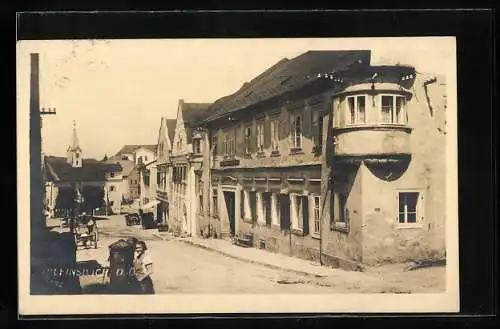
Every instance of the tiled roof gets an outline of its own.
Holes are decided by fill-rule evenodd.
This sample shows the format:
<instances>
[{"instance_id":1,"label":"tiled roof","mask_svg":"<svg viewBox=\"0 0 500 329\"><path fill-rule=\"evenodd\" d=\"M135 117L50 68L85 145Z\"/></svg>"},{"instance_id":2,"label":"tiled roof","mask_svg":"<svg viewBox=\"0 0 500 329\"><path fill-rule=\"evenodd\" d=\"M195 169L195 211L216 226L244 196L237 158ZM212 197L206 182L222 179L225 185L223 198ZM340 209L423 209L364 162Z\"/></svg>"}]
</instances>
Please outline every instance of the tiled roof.
<instances>
[{"instance_id":1,"label":"tiled roof","mask_svg":"<svg viewBox=\"0 0 500 329\"><path fill-rule=\"evenodd\" d=\"M204 118L207 113L208 108L213 104L209 103L189 103L181 101L182 111L184 123L187 126L193 126L197 124Z\"/></svg>"},{"instance_id":2,"label":"tiled roof","mask_svg":"<svg viewBox=\"0 0 500 329\"><path fill-rule=\"evenodd\" d=\"M123 169L120 164L112 163L104 163L94 159L82 159L82 167L76 169L66 162L66 158L62 157L46 156L45 161L47 179L51 181L101 181L105 180L105 174L109 172L119 172Z\"/></svg>"},{"instance_id":3,"label":"tiled roof","mask_svg":"<svg viewBox=\"0 0 500 329\"><path fill-rule=\"evenodd\" d=\"M104 162L107 164L114 164L118 163L121 167L122 168L121 171L123 176L125 177L129 176L131 172L134 168L135 167L135 163L134 162L129 160L115 159L110 159Z\"/></svg>"},{"instance_id":4,"label":"tiled roof","mask_svg":"<svg viewBox=\"0 0 500 329\"><path fill-rule=\"evenodd\" d=\"M168 132L168 136L171 144L172 143L173 143L175 133L176 123L176 119L167 119L166 122L166 127ZM169 146L172 147L172 145Z\"/></svg>"},{"instance_id":5,"label":"tiled roof","mask_svg":"<svg viewBox=\"0 0 500 329\"><path fill-rule=\"evenodd\" d=\"M157 151L156 150L157 145L155 144L153 145L126 145L121 148L116 154L117 155L126 154L130 154L134 152L138 149L142 147L143 147L153 152Z\"/></svg>"},{"instance_id":6,"label":"tiled roof","mask_svg":"<svg viewBox=\"0 0 500 329\"><path fill-rule=\"evenodd\" d=\"M356 65L369 66L371 53L369 50L354 50L352 51L309 51L289 60L285 58L274 65L249 82L244 84L240 89L233 94L219 99L212 106L202 122L207 123L249 106L299 88L319 79L318 74L332 73Z\"/></svg>"}]
</instances>

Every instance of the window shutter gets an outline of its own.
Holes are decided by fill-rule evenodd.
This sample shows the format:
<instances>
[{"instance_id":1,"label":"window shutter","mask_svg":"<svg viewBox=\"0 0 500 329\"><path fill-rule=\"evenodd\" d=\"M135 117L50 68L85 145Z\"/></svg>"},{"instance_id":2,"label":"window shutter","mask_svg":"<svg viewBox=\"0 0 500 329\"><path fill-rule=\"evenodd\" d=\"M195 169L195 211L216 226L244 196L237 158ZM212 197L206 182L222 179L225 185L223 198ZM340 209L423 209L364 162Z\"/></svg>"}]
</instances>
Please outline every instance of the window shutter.
<instances>
[{"instance_id":1,"label":"window shutter","mask_svg":"<svg viewBox=\"0 0 500 329\"><path fill-rule=\"evenodd\" d=\"M303 196L302 199L302 206L303 214L302 212L303 224L303 235L308 235L309 233L309 225L310 221L309 214L309 199L307 196Z\"/></svg>"},{"instance_id":2,"label":"window shutter","mask_svg":"<svg viewBox=\"0 0 500 329\"><path fill-rule=\"evenodd\" d=\"M264 122L263 120L264 130L264 148L270 148L271 141L270 130L270 121L269 116L266 116Z\"/></svg>"},{"instance_id":3,"label":"window shutter","mask_svg":"<svg viewBox=\"0 0 500 329\"><path fill-rule=\"evenodd\" d=\"M242 124L240 124L235 127L235 136L236 142L235 140L236 149L235 151L236 155L240 156L244 155L245 149L245 143L244 128Z\"/></svg>"},{"instance_id":4,"label":"window shutter","mask_svg":"<svg viewBox=\"0 0 500 329\"><path fill-rule=\"evenodd\" d=\"M399 192L396 192L396 203L395 207L396 211L395 215L396 223L399 223Z\"/></svg>"},{"instance_id":5,"label":"window shutter","mask_svg":"<svg viewBox=\"0 0 500 329\"><path fill-rule=\"evenodd\" d=\"M417 205L417 216L418 214L417 222L423 222L425 217L424 197L424 193L420 191L419 195L419 199Z\"/></svg>"},{"instance_id":6,"label":"window shutter","mask_svg":"<svg viewBox=\"0 0 500 329\"><path fill-rule=\"evenodd\" d=\"M289 119L290 121L289 112L285 109L284 108L281 112L280 119L280 127L279 132L280 140L282 140L288 138L289 134Z\"/></svg>"},{"instance_id":7,"label":"window shutter","mask_svg":"<svg viewBox=\"0 0 500 329\"><path fill-rule=\"evenodd\" d=\"M217 151L216 155L223 155L224 153L223 144L223 140L224 134L222 130L219 130L217 133L216 137L217 139Z\"/></svg>"},{"instance_id":8,"label":"window shutter","mask_svg":"<svg viewBox=\"0 0 500 329\"><path fill-rule=\"evenodd\" d=\"M255 120L253 120L251 126L250 145L250 152L253 153L257 152L257 143L258 139L257 134L257 125Z\"/></svg>"},{"instance_id":9,"label":"window shutter","mask_svg":"<svg viewBox=\"0 0 500 329\"><path fill-rule=\"evenodd\" d=\"M310 138L312 135L312 126L311 128L312 120L312 114L313 112L309 106L304 106L302 112L301 110L302 116L302 138Z\"/></svg>"}]
</instances>

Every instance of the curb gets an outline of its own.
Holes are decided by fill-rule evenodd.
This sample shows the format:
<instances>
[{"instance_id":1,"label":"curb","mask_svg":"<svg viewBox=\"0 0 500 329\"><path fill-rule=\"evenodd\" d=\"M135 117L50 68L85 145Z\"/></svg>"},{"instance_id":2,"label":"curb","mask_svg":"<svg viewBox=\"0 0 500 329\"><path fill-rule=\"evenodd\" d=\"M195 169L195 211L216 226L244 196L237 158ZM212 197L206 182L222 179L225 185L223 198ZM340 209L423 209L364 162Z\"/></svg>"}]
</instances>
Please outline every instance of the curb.
<instances>
[{"instance_id":1,"label":"curb","mask_svg":"<svg viewBox=\"0 0 500 329\"><path fill-rule=\"evenodd\" d=\"M276 265L263 262L257 261L242 257L236 256L232 254L213 248L204 245L198 244L192 241L176 239L175 241L179 241L186 244L203 249L210 251L215 252L228 257L248 263L264 266L268 268L285 271L316 278L322 278L327 277L324 275L316 274L314 273L297 270L292 269Z\"/></svg>"}]
</instances>

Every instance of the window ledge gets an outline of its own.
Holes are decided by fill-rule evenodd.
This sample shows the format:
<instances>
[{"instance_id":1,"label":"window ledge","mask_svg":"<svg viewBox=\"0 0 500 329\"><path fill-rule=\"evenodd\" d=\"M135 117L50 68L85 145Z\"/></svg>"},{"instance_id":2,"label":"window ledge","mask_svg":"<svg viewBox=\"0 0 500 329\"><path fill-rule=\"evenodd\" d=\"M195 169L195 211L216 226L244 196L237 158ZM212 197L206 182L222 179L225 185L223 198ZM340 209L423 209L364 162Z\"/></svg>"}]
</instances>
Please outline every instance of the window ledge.
<instances>
[{"instance_id":1,"label":"window ledge","mask_svg":"<svg viewBox=\"0 0 500 329\"><path fill-rule=\"evenodd\" d=\"M396 225L395 223L395 228L400 229L420 229L424 227L424 224L422 223L397 223Z\"/></svg>"},{"instance_id":2,"label":"window ledge","mask_svg":"<svg viewBox=\"0 0 500 329\"><path fill-rule=\"evenodd\" d=\"M247 218L243 217L242 220L242 221L246 223L253 224L253 222L252 218Z\"/></svg>"},{"instance_id":3,"label":"window ledge","mask_svg":"<svg viewBox=\"0 0 500 329\"><path fill-rule=\"evenodd\" d=\"M314 239L319 239L317 240L321 239L320 233L311 233L311 237Z\"/></svg>"},{"instance_id":4,"label":"window ledge","mask_svg":"<svg viewBox=\"0 0 500 329\"><path fill-rule=\"evenodd\" d=\"M257 153L257 158L262 158L266 157L266 154L262 151Z\"/></svg>"},{"instance_id":5,"label":"window ledge","mask_svg":"<svg viewBox=\"0 0 500 329\"><path fill-rule=\"evenodd\" d=\"M345 124L341 126L334 127L334 131L342 131L363 130L399 130L407 132L411 132L412 128L408 124L390 123L364 123L362 124Z\"/></svg>"},{"instance_id":6,"label":"window ledge","mask_svg":"<svg viewBox=\"0 0 500 329\"><path fill-rule=\"evenodd\" d=\"M332 231L336 231L344 233L349 233L349 229L347 225L348 224L340 224L336 223L332 225L331 228Z\"/></svg>"},{"instance_id":7,"label":"window ledge","mask_svg":"<svg viewBox=\"0 0 500 329\"><path fill-rule=\"evenodd\" d=\"M322 147L317 145L318 146L314 146L312 152L313 154L317 155L321 155L322 151Z\"/></svg>"},{"instance_id":8,"label":"window ledge","mask_svg":"<svg viewBox=\"0 0 500 329\"><path fill-rule=\"evenodd\" d=\"M292 234L301 236L305 235L303 233L303 229L297 228L292 228L291 231Z\"/></svg>"},{"instance_id":9,"label":"window ledge","mask_svg":"<svg viewBox=\"0 0 500 329\"><path fill-rule=\"evenodd\" d=\"M278 157L280 156L280 152L278 151L272 151L270 156L273 157Z\"/></svg>"},{"instance_id":10,"label":"window ledge","mask_svg":"<svg viewBox=\"0 0 500 329\"><path fill-rule=\"evenodd\" d=\"M301 149L303 148L293 148L291 149L290 150L289 156L290 155L297 155L304 154L303 150Z\"/></svg>"}]
</instances>

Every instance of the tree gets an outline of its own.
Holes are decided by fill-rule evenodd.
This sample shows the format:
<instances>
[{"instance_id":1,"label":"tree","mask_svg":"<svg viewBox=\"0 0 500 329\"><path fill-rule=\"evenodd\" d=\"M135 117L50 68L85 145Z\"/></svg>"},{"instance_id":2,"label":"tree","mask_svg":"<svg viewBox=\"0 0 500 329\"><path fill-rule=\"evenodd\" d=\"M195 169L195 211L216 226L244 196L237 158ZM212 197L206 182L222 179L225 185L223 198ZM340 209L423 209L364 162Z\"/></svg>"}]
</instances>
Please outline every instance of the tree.
<instances>
[{"instance_id":1,"label":"tree","mask_svg":"<svg viewBox=\"0 0 500 329\"><path fill-rule=\"evenodd\" d=\"M84 202L83 203L84 208L87 213L91 213L94 209L102 207L104 204L104 188L100 186L84 186L82 192Z\"/></svg>"},{"instance_id":2,"label":"tree","mask_svg":"<svg viewBox=\"0 0 500 329\"><path fill-rule=\"evenodd\" d=\"M75 208L76 204L76 197L77 197L75 189L72 187L60 187L56 198L55 204L55 208L59 210L72 210Z\"/></svg>"}]
</instances>

